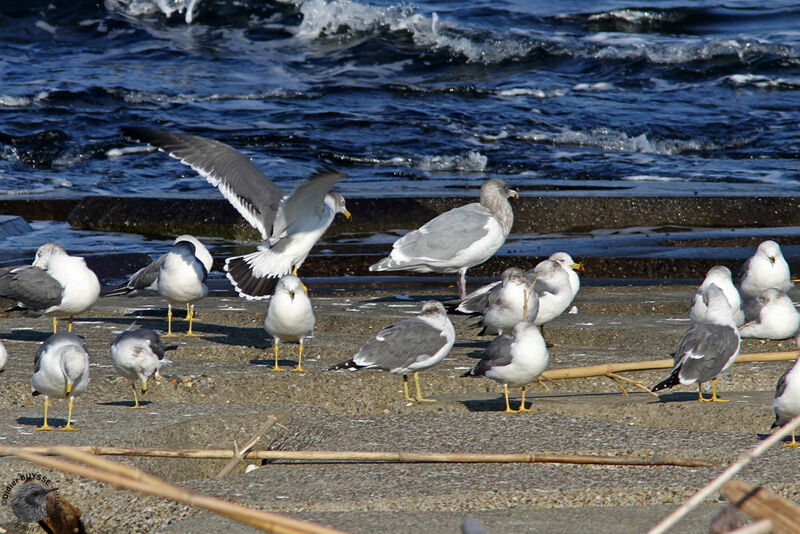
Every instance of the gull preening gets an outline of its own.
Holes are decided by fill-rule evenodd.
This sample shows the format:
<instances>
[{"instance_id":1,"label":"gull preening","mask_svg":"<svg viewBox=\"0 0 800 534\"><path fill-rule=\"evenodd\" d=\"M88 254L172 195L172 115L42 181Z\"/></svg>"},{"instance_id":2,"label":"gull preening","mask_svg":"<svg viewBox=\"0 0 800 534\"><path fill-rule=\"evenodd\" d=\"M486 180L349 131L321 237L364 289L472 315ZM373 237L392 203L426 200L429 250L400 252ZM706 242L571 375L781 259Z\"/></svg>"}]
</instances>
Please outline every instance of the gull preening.
<instances>
[{"instance_id":1,"label":"gull preening","mask_svg":"<svg viewBox=\"0 0 800 534\"><path fill-rule=\"evenodd\" d=\"M69 398L67 425L60 430L77 430L71 424L74 397L85 392L88 386L89 378L89 357L88 352L80 337L70 333L55 333L42 343L35 357L32 383L35 395L41 394L45 397L43 425L36 430L54 430L48 423L49 398Z\"/></svg>"},{"instance_id":2,"label":"gull preening","mask_svg":"<svg viewBox=\"0 0 800 534\"><path fill-rule=\"evenodd\" d=\"M535 278L534 290L537 294L539 303L538 312L532 322L536 325L544 325L562 314L572 302L575 295L568 271L574 273L574 269L565 269L558 261L550 260L543 260L533 270Z\"/></svg>"},{"instance_id":3,"label":"gull preening","mask_svg":"<svg viewBox=\"0 0 800 534\"><path fill-rule=\"evenodd\" d=\"M796 416L800 414L800 359L798 359L791 368L784 372L777 382L775 397L772 404L775 414L775 420L771 428L783 426ZM796 447L800 445L796 440L794 431L793 430L791 442L786 445ZM797 340L798 347L800 347L800 336Z\"/></svg>"},{"instance_id":4,"label":"gull preening","mask_svg":"<svg viewBox=\"0 0 800 534\"><path fill-rule=\"evenodd\" d=\"M499 336L489 343L479 362L469 371L462 376L470 376L475 377L484 376L504 385L505 412L514 413L533 411L525 407L525 396L527 384L533 381L546 369L549 362L549 354L544 340L538 327L530 322L520 322L514 327L512 336L503 335ZM519 408L515 410L510 408L508 393L508 386L521 387L521 399Z\"/></svg>"},{"instance_id":5,"label":"gull preening","mask_svg":"<svg viewBox=\"0 0 800 534\"><path fill-rule=\"evenodd\" d=\"M523 321L531 321L537 316L539 309L538 297L533 288L533 283L520 268L510 267L503 272L501 283L487 293L487 299L486 308L481 321L483 328L479 335L510 334L516 325Z\"/></svg>"},{"instance_id":6,"label":"gull preening","mask_svg":"<svg viewBox=\"0 0 800 534\"><path fill-rule=\"evenodd\" d=\"M53 332L57 332L57 316L69 316L68 331L72 330L73 316L88 311L97 300L100 292L100 284L96 275L86 264L84 258L77 256L70 256L60 244L48 243L38 248L32 265L13 266L0 269L0 296L17 301L18 308L28 310L36 314L53 315Z\"/></svg>"},{"instance_id":7,"label":"gull preening","mask_svg":"<svg viewBox=\"0 0 800 534\"><path fill-rule=\"evenodd\" d=\"M731 272L727 267L718 265L709 269L703 281L694 294L692 307L690 311L690 317L692 321L699 322L703 320L707 311L704 297L706 288L713 284L717 286L723 293L727 299L734 315L734 320L737 326L741 326L745 320L745 315L742 309L742 304L739 292L733 284Z\"/></svg>"},{"instance_id":8,"label":"gull preening","mask_svg":"<svg viewBox=\"0 0 800 534\"><path fill-rule=\"evenodd\" d=\"M148 128L129 128L123 128L124 135L149 143L191 167L215 186L248 223L259 231L265 243L259 246L257 252L225 259L226 274L241 297L249 299L262 299L271 295L280 277L289 273L295 274L315 244L328 228L337 212L350 219L343 196L329 191L337 181L347 175L334 170L326 169L316 173L300 184L289 194L285 193L255 166L248 157L232 147L222 142L197 136Z\"/></svg>"},{"instance_id":9,"label":"gull preening","mask_svg":"<svg viewBox=\"0 0 800 534\"><path fill-rule=\"evenodd\" d=\"M166 351L176 349L177 345L165 346L159 337L153 330L146 328L140 328L132 330L127 330L118 335L116 339L110 344L110 355L112 363L119 374L129 380L133 392L135 404L134 408L140 408L137 392L136 382L139 381L143 397L146 393L149 379L158 379L161 368L172 362L165 357Z\"/></svg>"},{"instance_id":10,"label":"gull preening","mask_svg":"<svg viewBox=\"0 0 800 534\"><path fill-rule=\"evenodd\" d=\"M445 358L452 348L455 340L455 331L452 323L447 316L444 306L439 301L425 301L419 315L390 325L368 340L351 359L331 367L327 370L339 370L344 369L353 371L372 368L384 370L394 374L402 374L405 398L410 401L433 401L422 396L419 383L418 372L432 367ZM416 397L410 396L408 389L408 373L413 373L416 387Z\"/></svg>"},{"instance_id":11,"label":"gull preening","mask_svg":"<svg viewBox=\"0 0 800 534\"><path fill-rule=\"evenodd\" d=\"M750 322L744 324L740 329L741 338L755 338L781 340L793 337L800 327L800 314L786 293L775 288L767 288L757 298L748 299L746 315L753 318Z\"/></svg>"},{"instance_id":12,"label":"gull preening","mask_svg":"<svg viewBox=\"0 0 800 534\"><path fill-rule=\"evenodd\" d=\"M716 378L733 364L740 353L741 339L733 318L733 314L729 303L722 290L713 284L706 288L705 295L707 311L702 321L694 324L685 332L673 356L674 366L669 377L652 388L654 392L680 384L688 385L698 383L698 401L725 401L717 397ZM712 397L704 398L702 390L702 383L710 380L713 384Z\"/></svg>"},{"instance_id":13,"label":"gull preening","mask_svg":"<svg viewBox=\"0 0 800 534\"><path fill-rule=\"evenodd\" d=\"M160 266L156 283L158 292L162 296L168 300L168 331L164 337L174 337L171 326L173 305L186 306L187 316L189 323L186 336L196 336L192 330L194 315L194 303L207 295L208 289L205 283L207 272L203 263L195 254L195 245L190 241L179 241L171 247L169 252L165 254L164 260Z\"/></svg>"},{"instance_id":14,"label":"gull preening","mask_svg":"<svg viewBox=\"0 0 800 534\"><path fill-rule=\"evenodd\" d=\"M775 288L785 292L789 291L794 285L791 281L790 270L778 243L770 239L761 243L754 254L742 266L742 276L740 282L740 289L742 296L746 299L750 297L758 297L762 291L768 288Z\"/></svg>"},{"instance_id":15,"label":"gull preening","mask_svg":"<svg viewBox=\"0 0 800 534\"><path fill-rule=\"evenodd\" d=\"M418 229L409 232L395 242L389 256L369 267L370 271L390 271L403 270L417 272L459 273L458 282L461 300L466 297L466 272L469 268L482 263L491 258L504 243L513 224L513 211L508 201L509 197L517 198L518 194L501 179L490 179L481 186L480 201L452 209L432 219Z\"/></svg>"},{"instance_id":16,"label":"gull preening","mask_svg":"<svg viewBox=\"0 0 800 534\"><path fill-rule=\"evenodd\" d=\"M274 363L273 371L285 371L279 364L279 345L281 341L297 341L299 345L297 366L291 371L302 372L306 371L302 366L303 344L305 338L312 336L315 324L315 318L311 302L300 279L293 275L284 275L278 282L269 304L264 323L264 328L274 339Z\"/></svg>"},{"instance_id":17,"label":"gull preening","mask_svg":"<svg viewBox=\"0 0 800 534\"><path fill-rule=\"evenodd\" d=\"M103 295L104 297L121 295L134 296L143 291L157 291L158 274L161 266L166 258L166 252L146 266L140 269L130 276L126 283L110 292ZM211 271L213 264L213 258L205 245L192 235L185 234L177 237L174 241L173 245L181 241L188 241L194 244L195 248L195 255L203 264L207 273Z\"/></svg>"}]
</instances>

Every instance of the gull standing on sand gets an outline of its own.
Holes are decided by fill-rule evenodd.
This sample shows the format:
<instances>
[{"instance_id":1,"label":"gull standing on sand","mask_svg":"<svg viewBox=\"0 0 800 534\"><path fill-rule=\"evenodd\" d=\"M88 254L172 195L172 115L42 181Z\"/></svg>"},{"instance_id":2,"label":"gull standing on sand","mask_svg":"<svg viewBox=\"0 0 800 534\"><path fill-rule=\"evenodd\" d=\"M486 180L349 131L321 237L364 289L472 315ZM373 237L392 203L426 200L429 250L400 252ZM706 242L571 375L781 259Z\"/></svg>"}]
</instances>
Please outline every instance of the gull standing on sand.
<instances>
[{"instance_id":1,"label":"gull standing on sand","mask_svg":"<svg viewBox=\"0 0 800 534\"><path fill-rule=\"evenodd\" d=\"M89 355L80 337L70 333L55 333L43 342L36 355L32 380L35 395L45 395L43 425L36 430L54 430L48 423L49 398L69 398L67 425L61 430L77 430L71 424L71 417L74 397L86 391L89 380Z\"/></svg>"},{"instance_id":2,"label":"gull standing on sand","mask_svg":"<svg viewBox=\"0 0 800 534\"><path fill-rule=\"evenodd\" d=\"M531 321L536 317L539 308L538 297L534 291L532 282L520 268L510 267L503 272L501 284L487 294L488 298L486 309L481 321L483 329L478 335L491 335L511 333L515 326L522 321Z\"/></svg>"},{"instance_id":3,"label":"gull standing on sand","mask_svg":"<svg viewBox=\"0 0 800 534\"><path fill-rule=\"evenodd\" d=\"M729 303L722 290L713 284L706 288L705 296L707 309L706 315L701 322L693 324L683 336L673 356L675 364L669 377L652 388L654 392L680 384L688 385L698 383L698 401L728 402L717 397L716 378L733 364L740 353L741 341L739 332L733 319L733 314ZM702 383L710 380L713 382L712 398L703 398Z\"/></svg>"},{"instance_id":4,"label":"gull standing on sand","mask_svg":"<svg viewBox=\"0 0 800 534\"><path fill-rule=\"evenodd\" d=\"M84 258L69 255L62 246L55 243L48 243L38 248L32 265L7 267L0 269L0 296L18 301L17 308L29 310L36 314L53 315L53 331L57 332L57 316L69 316L68 331L72 330L73 316L82 313L91 308L99 297L100 285L96 275L86 264Z\"/></svg>"},{"instance_id":5,"label":"gull standing on sand","mask_svg":"<svg viewBox=\"0 0 800 534\"><path fill-rule=\"evenodd\" d=\"M159 269L157 283L157 289L160 295L166 298L168 302L168 331L164 337L175 337L171 329L172 313L172 304L186 306L189 324L186 336L196 336L192 330L194 303L207 295L208 289L205 283L207 272L204 265L195 254L195 245L189 241L177 241L165 255L164 260Z\"/></svg>"},{"instance_id":6,"label":"gull standing on sand","mask_svg":"<svg viewBox=\"0 0 800 534\"><path fill-rule=\"evenodd\" d=\"M365 343L351 359L331 367L327 370L337 370L344 369L355 371L366 368L382 369L391 373L403 375L403 383L405 398L410 401L432 401L436 399L423 398L419 385L418 372L432 367L445 358L452 348L455 340L455 331L443 305L437 301L425 301L419 316L403 320L386 327ZM416 388L416 397L410 397L408 389L408 374L413 372Z\"/></svg>"},{"instance_id":7,"label":"gull standing on sand","mask_svg":"<svg viewBox=\"0 0 800 534\"><path fill-rule=\"evenodd\" d=\"M773 403L773 407L775 414L775 421L771 428L782 426L789 422L793 418L800 414L800 359L798 359L793 366L782 374L777 383L776 391ZM785 446L797 447L800 446L795 437L795 432L792 432L792 441ZM800 335L797 339L797 346L800 347Z\"/></svg>"},{"instance_id":8,"label":"gull standing on sand","mask_svg":"<svg viewBox=\"0 0 800 534\"><path fill-rule=\"evenodd\" d=\"M740 289L742 296L745 300L749 297L758 297L764 289L772 287L787 292L794 286L791 280L789 267L783 255L779 244L771 240L761 242L753 256L748 259L742 266L742 277L740 281ZM752 320L748 316L745 320Z\"/></svg>"},{"instance_id":9,"label":"gull standing on sand","mask_svg":"<svg viewBox=\"0 0 800 534\"><path fill-rule=\"evenodd\" d=\"M708 270L705 278L694 294L692 307L690 311L690 317L693 322L701 322L706 314L707 308L704 298L706 288L712 284L716 285L725 295L729 303L734 314L734 320L738 327L744 324L744 314L742 307L741 298L739 292L733 284L731 272L727 267L718 265Z\"/></svg>"},{"instance_id":10,"label":"gull standing on sand","mask_svg":"<svg viewBox=\"0 0 800 534\"><path fill-rule=\"evenodd\" d=\"M264 329L274 338L274 354L275 364L272 371L286 371L279 364L279 345L281 341L299 341L297 366L291 371L300 372L306 371L302 366L303 343L305 338L312 336L315 325L315 318L311 302L300 279L293 275L284 275L278 282L268 307L264 323Z\"/></svg>"},{"instance_id":11,"label":"gull standing on sand","mask_svg":"<svg viewBox=\"0 0 800 534\"><path fill-rule=\"evenodd\" d=\"M501 179L490 179L481 186L480 201L452 209L434 218L416 230L409 232L395 242L389 256L369 267L370 271L397 271L459 273L458 282L461 300L466 297L465 273L470 267L481 264L493 256L506 240L513 223L513 212L508 201L509 197L517 198L518 194Z\"/></svg>"},{"instance_id":12,"label":"gull standing on sand","mask_svg":"<svg viewBox=\"0 0 800 534\"><path fill-rule=\"evenodd\" d=\"M240 296L249 299L263 299L272 294L279 278L289 272L295 275L313 247L339 213L350 219L343 196L329 191L346 174L328 169L316 173L300 184L289 194L285 193L255 166L248 157L225 143L197 136L148 128L130 128L122 128L125 135L153 145L191 167L215 186L248 223L258 230L265 242L255 253L225 259L225 272Z\"/></svg>"},{"instance_id":13,"label":"gull standing on sand","mask_svg":"<svg viewBox=\"0 0 800 534\"><path fill-rule=\"evenodd\" d=\"M165 356L166 351L176 349L177 345L165 346L159 337L153 330L146 328L140 328L133 330L127 330L121 333L110 345L110 355L112 363L119 374L130 381L134 396L135 403L134 408L140 407L137 395L136 380L140 381L142 397L146 393L148 381L151 377L155 379L159 377L159 373L162 367L171 363Z\"/></svg>"},{"instance_id":14,"label":"gull standing on sand","mask_svg":"<svg viewBox=\"0 0 800 534\"><path fill-rule=\"evenodd\" d=\"M521 322L514 327L512 336L501 335L490 342L482 356L481 360L469 371L462 376L484 376L504 385L505 408L507 413L518 413L532 410L525 407L526 385L534 380L546 369L549 362L549 355L544 339L541 334L538 327L528 322ZM511 409L509 403L508 386L517 387L522 386L520 407L516 410Z\"/></svg>"},{"instance_id":15,"label":"gull standing on sand","mask_svg":"<svg viewBox=\"0 0 800 534\"><path fill-rule=\"evenodd\" d=\"M740 334L742 338L755 338L781 340L794 337L800 327L800 315L789 297L784 292L774 288L767 288L755 299L747 299L747 316L754 319L740 327Z\"/></svg>"},{"instance_id":16,"label":"gull standing on sand","mask_svg":"<svg viewBox=\"0 0 800 534\"><path fill-rule=\"evenodd\" d=\"M166 252L149 264L135 272L126 283L106 294L102 297L122 295L135 296L138 292L148 290L157 291L158 273L166 257ZM195 248L195 255L203 264L207 272L211 272L213 264L213 259L210 253L203 243L193 236L186 234L177 237L174 241L173 245L181 241L188 241L194 244Z\"/></svg>"}]
</instances>

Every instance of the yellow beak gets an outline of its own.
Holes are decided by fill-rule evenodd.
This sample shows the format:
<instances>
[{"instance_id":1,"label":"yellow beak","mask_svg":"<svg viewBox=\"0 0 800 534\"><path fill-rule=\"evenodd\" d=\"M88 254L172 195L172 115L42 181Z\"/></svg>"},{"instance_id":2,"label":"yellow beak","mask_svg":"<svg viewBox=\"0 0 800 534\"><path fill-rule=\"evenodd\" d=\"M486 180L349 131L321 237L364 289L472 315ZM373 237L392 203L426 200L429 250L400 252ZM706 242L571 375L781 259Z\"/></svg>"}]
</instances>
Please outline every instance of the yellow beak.
<instances>
[{"instance_id":1,"label":"yellow beak","mask_svg":"<svg viewBox=\"0 0 800 534\"><path fill-rule=\"evenodd\" d=\"M351 219L351 214L346 208L343 212L343 214L349 222Z\"/></svg>"},{"instance_id":2,"label":"yellow beak","mask_svg":"<svg viewBox=\"0 0 800 534\"><path fill-rule=\"evenodd\" d=\"M66 386L66 394L69 396L71 393L73 387L73 383L72 382L68 382Z\"/></svg>"},{"instance_id":3,"label":"yellow beak","mask_svg":"<svg viewBox=\"0 0 800 534\"><path fill-rule=\"evenodd\" d=\"M295 295L295 291L294 290L290 290L289 293L292 300L293 300Z\"/></svg>"},{"instance_id":4,"label":"yellow beak","mask_svg":"<svg viewBox=\"0 0 800 534\"><path fill-rule=\"evenodd\" d=\"M509 196L516 199L519 198L517 191L513 190L509 190Z\"/></svg>"},{"instance_id":5,"label":"yellow beak","mask_svg":"<svg viewBox=\"0 0 800 534\"><path fill-rule=\"evenodd\" d=\"M578 263L574 263L570 266L573 270L578 271L584 271L584 267L582 264Z\"/></svg>"}]
</instances>

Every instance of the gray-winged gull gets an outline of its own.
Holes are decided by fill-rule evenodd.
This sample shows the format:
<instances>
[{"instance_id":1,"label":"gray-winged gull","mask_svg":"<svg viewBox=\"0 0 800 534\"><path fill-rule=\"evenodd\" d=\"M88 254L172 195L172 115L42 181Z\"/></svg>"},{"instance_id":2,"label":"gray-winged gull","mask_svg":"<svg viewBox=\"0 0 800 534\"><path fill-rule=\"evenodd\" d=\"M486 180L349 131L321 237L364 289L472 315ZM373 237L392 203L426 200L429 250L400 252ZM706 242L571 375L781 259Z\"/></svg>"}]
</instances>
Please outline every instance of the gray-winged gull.
<instances>
[{"instance_id":1,"label":"gray-winged gull","mask_svg":"<svg viewBox=\"0 0 800 534\"><path fill-rule=\"evenodd\" d=\"M16 517L25 522L38 522L43 520L47 516L46 501L47 494L58 489L53 487L47 487L34 480L28 480L19 487L10 501L10 506L12 511Z\"/></svg>"},{"instance_id":2,"label":"gray-winged gull","mask_svg":"<svg viewBox=\"0 0 800 534\"><path fill-rule=\"evenodd\" d=\"M709 285L713 284L722 290L728 301L734 314L734 320L738 327L744 323L744 314L742 310L741 298L739 292L733 284L731 272L727 267L718 265L709 269L703 281L694 294L692 307L690 311L690 318L695 322L700 322L705 315L707 308L704 299L704 294L706 289Z\"/></svg>"},{"instance_id":3,"label":"gray-winged gull","mask_svg":"<svg viewBox=\"0 0 800 534\"><path fill-rule=\"evenodd\" d=\"M195 245L189 241L179 241L171 247L159 269L157 283L157 289L159 294L168 300L168 331L164 337L174 337L171 327L173 305L186 306L189 323L186 336L197 336L192 332L194 303L207 295L208 289L205 283L207 272L203 264L195 255Z\"/></svg>"},{"instance_id":4,"label":"gray-winged gull","mask_svg":"<svg viewBox=\"0 0 800 534\"><path fill-rule=\"evenodd\" d=\"M55 243L48 243L38 248L32 265L4 267L0 271L0 296L18 301L18 308L29 310L36 314L53 315L53 331L57 332L57 316L69 316L68 331L72 330L73 316L85 312L96 302L100 292L99 280L95 274L86 264L84 258L69 255L62 246Z\"/></svg>"},{"instance_id":5,"label":"gray-winged gull","mask_svg":"<svg viewBox=\"0 0 800 534\"><path fill-rule=\"evenodd\" d=\"M775 420L771 428L782 426L798 415L800 414L800 359L798 359L793 366L782 374L777 383L776 391L773 403L773 407L775 414ZM795 432L792 432L792 441L785 445L795 447L800 446L795 437ZM800 347L800 336L797 340L798 347Z\"/></svg>"},{"instance_id":6,"label":"gray-winged gull","mask_svg":"<svg viewBox=\"0 0 800 534\"><path fill-rule=\"evenodd\" d=\"M685 332L673 356L675 364L669 377L652 388L654 392L680 384L688 385L698 383L698 401L725 401L718 398L716 392L716 378L734 363L740 351L741 341L738 330L733 319L733 314L729 303L723 292L717 286L712 284L706 289L705 296L708 309L702 321L694 324ZM713 382L712 398L703 398L702 383L710 380Z\"/></svg>"},{"instance_id":7,"label":"gray-winged gull","mask_svg":"<svg viewBox=\"0 0 800 534\"><path fill-rule=\"evenodd\" d=\"M742 338L755 338L781 340L793 337L800 327L800 315L789 297L784 292L774 288L764 289L757 299L748 299L747 317L753 317L752 321L744 324L739 331Z\"/></svg>"},{"instance_id":8,"label":"gray-winged gull","mask_svg":"<svg viewBox=\"0 0 800 534\"><path fill-rule=\"evenodd\" d=\"M297 366L291 371L302 372L306 370L302 367L303 339L312 336L315 325L315 318L310 300L300 279L293 275L284 275L278 282L268 307L264 323L264 329L274 338L274 354L275 364L272 371L285 371L279 365L279 345L281 341L295 341L299 342Z\"/></svg>"},{"instance_id":9,"label":"gray-winged gull","mask_svg":"<svg viewBox=\"0 0 800 534\"><path fill-rule=\"evenodd\" d=\"M338 212L350 219L343 196L329 191L346 174L328 169L315 173L287 195L254 165L247 156L225 143L197 136L148 128L129 128L123 128L124 134L157 147L195 170L215 186L249 224L258 230L265 242L255 253L225 259L225 272L240 296L249 299L267 298L273 291L278 279L285 274L295 274L313 246L327 229Z\"/></svg>"},{"instance_id":10,"label":"gray-winged gull","mask_svg":"<svg viewBox=\"0 0 800 534\"><path fill-rule=\"evenodd\" d=\"M403 386L406 399L410 401L433 401L422 396L417 372L431 367L443 360L452 348L455 340L455 331L452 323L447 316L444 306L438 301L427 301L423 303L421 312L418 316L395 323L384 329L367 341L351 359L331 367L327 370L347 369L353 371L368 368L382 369L391 373L403 375ZM416 397L410 397L408 390L408 373L413 373L416 387Z\"/></svg>"},{"instance_id":11,"label":"gray-winged gull","mask_svg":"<svg viewBox=\"0 0 800 534\"><path fill-rule=\"evenodd\" d=\"M89 380L89 355L80 337L70 333L55 333L42 343L35 357L32 381L35 395L41 394L45 396L43 425L36 430L54 430L48 423L49 398L69 398L67 425L60 430L77 430L71 424L71 418L74 397L86 391Z\"/></svg>"},{"instance_id":12,"label":"gray-winged gull","mask_svg":"<svg viewBox=\"0 0 800 534\"><path fill-rule=\"evenodd\" d=\"M521 322L515 326L511 337L504 335L499 336L489 343L479 362L469 371L461 376L484 376L503 384L506 409L507 413L517 413L531 410L525 407L526 385L534 380L546 369L549 362L549 354L544 340L537 326L527 322ZM510 408L508 393L508 386L517 387L522 386L520 407L516 411Z\"/></svg>"},{"instance_id":13,"label":"gray-winged gull","mask_svg":"<svg viewBox=\"0 0 800 534\"><path fill-rule=\"evenodd\" d=\"M134 408L140 407L137 395L136 380L140 382L142 396L146 395L148 379L157 378L162 367L171 363L165 356L167 350L177 349L177 345L165 346L159 337L153 330L146 328L138 328L120 333L110 346L110 355L112 363L119 374L129 380L134 396L135 403Z\"/></svg>"},{"instance_id":14,"label":"gray-winged gull","mask_svg":"<svg viewBox=\"0 0 800 534\"><path fill-rule=\"evenodd\" d=\"M487 305L481 321L483 328L479 335L509 334L520 321L532 321L538 313L538 298L533 289L533 283L522 270L516 267L509 267L503 272L501 284L492 289L487 295Z\"/></svg>"},{"instance_id":15,"label":"gray-winged gull","mask_svg":"<svg viewBox=\"0 0 800 534\"><path fill-rule=\"evenodd\" d=\"M742 296L745 300L749 297L758 297L764 289L772 287L787 292L794 286L791 280L789 267L783 255L779 244L770 239L759 244L755 253L742 265L742 276L740 280L740 289Z\"/></svg>"},{"instance_id":16,"label":"gray-winged gull","mask_svg":"<svg viewBox=\"0 0 800 534\"><path fill-rule=\"evenodd\" d=\"M158 272L166 257L166 252L146 266L140 269L130 276L126 283L110 292L103 295L104 297L122 295L135 296L138 292L148 290L157 291ZM176 237L173 244L183 241L188 241L194 244L195 248L195 255L203 264L207 272L211 272L213 264L213 259L210 253L203 243L193 236L187 234Z\"/></svg>"},{"instance_id":17,"label":"gray-winged gull","mask_svg":"<svg viewBox=\"0 0 800 534\"><path fill-rule=\"evenodd\" d=\"M409 232L395 242L389 256L369 267L370 271L388 271L403 270L417 272L459 273L458 283L462 300L466 297L465 273L470 267L483 263L495 254L505 241L513 223L513 213L507 197L518 197L517 193L509 188L502 179L490 179L481 186L480 201L455 208L437 216L418 229Z\"/></svg>"}]
</instances>

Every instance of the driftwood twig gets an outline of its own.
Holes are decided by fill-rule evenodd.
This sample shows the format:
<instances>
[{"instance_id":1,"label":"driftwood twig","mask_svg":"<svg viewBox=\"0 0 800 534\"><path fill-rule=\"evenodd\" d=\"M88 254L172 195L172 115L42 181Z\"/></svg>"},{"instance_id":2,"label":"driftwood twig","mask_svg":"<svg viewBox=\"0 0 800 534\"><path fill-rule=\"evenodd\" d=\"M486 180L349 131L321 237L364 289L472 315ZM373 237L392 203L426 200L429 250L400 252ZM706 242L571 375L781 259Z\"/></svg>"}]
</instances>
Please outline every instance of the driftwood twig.
<instances>
[{"instance_id":1,"label":"driftwood twig","mask_svg":"<svg viewBox=\"0 0 800 534\"><path fill-rule=\"evenodd\" d=\"M244 446L240 450L237 445L234 450L234 454L229 461L216 476L217 478L221 478L230 474L237 465L243 460L245 456L263 436L270 427L274 425L277 420L277 416L270 415L256 432Z\"/></svg>"},{"instance_id":2,"label":"driftwood twig","mask_svg":"<svg viewBox=\"0 0 800 534\"><path fill-rule=\"evenodd\" d=\"M800 506L783 498L761 486L743 481L734 479L727 482L721 488L722 495L738 508L753 518L769 520L772 524L773 531L778 534L800 534Z\"/></svg>"}]
</instances>

